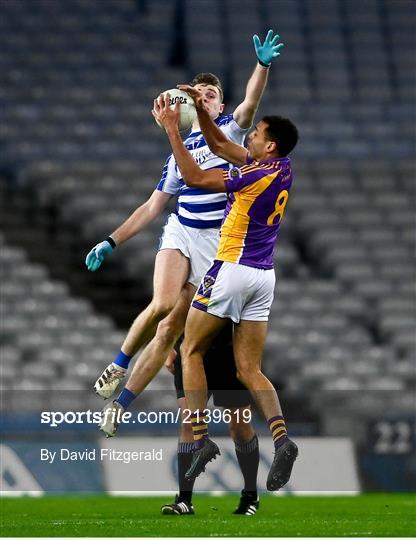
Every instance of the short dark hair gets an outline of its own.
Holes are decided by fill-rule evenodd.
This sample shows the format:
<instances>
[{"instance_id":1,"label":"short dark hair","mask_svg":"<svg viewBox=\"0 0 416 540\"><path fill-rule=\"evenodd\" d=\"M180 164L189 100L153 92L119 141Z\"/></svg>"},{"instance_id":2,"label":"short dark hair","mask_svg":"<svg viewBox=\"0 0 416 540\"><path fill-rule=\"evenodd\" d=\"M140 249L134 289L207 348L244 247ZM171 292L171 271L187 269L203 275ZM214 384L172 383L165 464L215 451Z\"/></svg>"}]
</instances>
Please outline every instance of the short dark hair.
<instances>
[{"instance_id":1,"label":"short dark hair","mask_svg":"<svg viewBox=\"0 0 416 540\"><path fill-rule=\"evenodd\" d=\"M218 77L210 72L203 72L205 73L200 73L196 75L189 85L194 86L200 84L211 85L217 87L219 91L221 100L222 103L224 97L222 85Z\"/></svg>"},{"instance_id":2,"label":"short dark hair","mask_svg":"<svg viewBox=\"0 0 416 540\"><path fill-rule=\"evenodd\" d=\"M277 144L280 157L285 157L290 153L297 144L299 136L297 128L289 119L279 116L264 116L262 119L268 126L265 131L267 138Z\"/></svg>"}]
</instances>

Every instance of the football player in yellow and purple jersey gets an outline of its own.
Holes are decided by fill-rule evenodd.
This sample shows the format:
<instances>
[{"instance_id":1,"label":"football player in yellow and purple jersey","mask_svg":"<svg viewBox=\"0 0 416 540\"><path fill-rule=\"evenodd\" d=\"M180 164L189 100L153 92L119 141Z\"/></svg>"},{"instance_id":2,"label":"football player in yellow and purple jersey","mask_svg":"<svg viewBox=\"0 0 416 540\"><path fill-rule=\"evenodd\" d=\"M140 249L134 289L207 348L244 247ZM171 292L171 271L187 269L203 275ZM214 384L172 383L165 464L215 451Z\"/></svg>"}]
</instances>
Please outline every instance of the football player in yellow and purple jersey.
<instances>
[{"instance_id":1,"label":"football player in yellow and purple jersey","mask_svg":"<svg viewBox=\"0 0 416 540\"><path fill-rule=\"evenodd\" d=\"M192 424L196 451L186 477L194 478L204 471L206 464L219 454L218 446L208 437L208 422L204 413L207 399L207 386L203 363L203 358L213 339L227 323L230 318L233 322L233 345L238 378L248 389L268 422L275 448L275 455L267 480L267 488L272 491L280 489L289 479L298 450L294 442L289 439L276 390L260 369L267 330L267 322L274 294L275 278L273 266L273 254L292 181L291 163L288 155L299 140L297 129L291 121L279 116L265 116L248 137L247 149L228 140L212 121L205 107L204 98L194 87L182 86L194 99L201 128L211 150L234 165L228 171L215 169L203 170L198 167L183 144L178 131L179 108L170 111L167 99L161 98L155 102L153 114L164 127L170 141L177 164L187 185L227 193L227 204L220 234L220 242L214 263L202 279L188 315L182 352L184 387L188 406L193 411Z\"/></svg>"}]
</instances>

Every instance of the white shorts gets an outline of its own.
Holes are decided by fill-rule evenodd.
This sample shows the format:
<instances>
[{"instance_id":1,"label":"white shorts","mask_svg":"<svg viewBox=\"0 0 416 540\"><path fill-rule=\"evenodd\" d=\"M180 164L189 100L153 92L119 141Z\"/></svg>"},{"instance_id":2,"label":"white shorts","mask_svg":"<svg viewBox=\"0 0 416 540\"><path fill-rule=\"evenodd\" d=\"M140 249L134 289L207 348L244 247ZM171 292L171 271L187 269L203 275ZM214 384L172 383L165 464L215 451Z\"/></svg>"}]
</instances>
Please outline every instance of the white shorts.
<instances>
[{"instance_id":1,"label":"white shorts","mask_svg":"<svg viewBox=\"0 0 416 540\"><path fill-rule=\"evenodd\" d=\"M187 281L197 288L203 277L212 264L215 257L219 242L219 229L215 228L203 229L198 229L185 226L179 222L177 214L170 214L164 227L162 236L160 240L159 250L168 249L179 249L183 255L189 259L190 265L190 273Z\"/></svg>"},{"instance_id":2,"label":"white shorts","mask_svg":"<svg viewBox=\"0 0 416 540\"><path fill-rule=\"evenodd\" d=\"M243 265L215 260L213 264L202 280L192 304L193 307L219 317L231 319L234 323L238 323L242 320L261 321L267 321L274 296L275 280L275 274L274 269L263 270Z\"/></svg>"}]
</instances>

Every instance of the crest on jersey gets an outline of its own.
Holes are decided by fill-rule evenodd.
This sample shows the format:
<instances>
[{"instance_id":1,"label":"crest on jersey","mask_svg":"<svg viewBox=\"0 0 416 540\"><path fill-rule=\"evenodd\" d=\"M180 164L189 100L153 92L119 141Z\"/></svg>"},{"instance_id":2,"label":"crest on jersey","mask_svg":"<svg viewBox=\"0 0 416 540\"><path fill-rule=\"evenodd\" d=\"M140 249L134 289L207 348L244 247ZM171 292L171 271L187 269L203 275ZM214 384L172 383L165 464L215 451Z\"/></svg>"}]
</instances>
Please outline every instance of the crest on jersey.
<instances>
[{"instance_id":1,"label":"crest on jersey","mask_svg":"<svg viewBox=\"0 0 416 540\"><path fill-rule=\"evenodd\" d=\"M230 180L234 180L242 177L242 173L240 169L237 167L233 167L229 169L228 175Z\"/></svg>"},{"instance_id":2,"label":"crest on jersey","mask_svg":"<svg viewBox=\"0 0 416 540\"><path fill-rule=\"evenodd\" d=\"M203 294L207 294L205 293L213 286L215 282L215 278L213 276L207 275L205 276L204 277L202 283L203 290Z\"/></svg>"}]
</instances>

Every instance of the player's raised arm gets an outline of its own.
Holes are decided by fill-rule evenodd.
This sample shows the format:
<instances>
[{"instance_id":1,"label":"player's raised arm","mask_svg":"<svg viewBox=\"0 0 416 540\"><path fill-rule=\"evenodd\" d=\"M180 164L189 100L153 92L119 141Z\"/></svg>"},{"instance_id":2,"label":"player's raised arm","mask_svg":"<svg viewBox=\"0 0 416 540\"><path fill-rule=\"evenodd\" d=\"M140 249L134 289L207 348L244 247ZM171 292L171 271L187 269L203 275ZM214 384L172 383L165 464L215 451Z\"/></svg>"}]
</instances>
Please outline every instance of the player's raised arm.
<instances>
[{"instance_id":1,"label":"player's raised arm","mask_svg":"<svg viewBox=\"0 0 416 540\"><path fill-rule=\"evenodd\" d=\"M166 206L172 196L159 190L155 190L146 202L140 206L105 240L96 245L88 254L85 261L88 270L93 271L97 270L106 257L112 253L116 246L121 244L129 239L141 231L161 213Z\"/></svg>"},{"instance_id":2,"label":"player's raised arm","mask_svg":"<svg viewBox=\"0 0 416 540\"><path fill-rule=\"evenodd\" d=\"M241 165L246 163L247 157L247 149L239 145L228 139L218 126L213 122L204 106L204 101L200 92L195 88L189 85L178 85L178 88L187 92L194 100L198 116L198 121L206 141L211 151L216 155L235 165Z\"/></svg>"},{"instance_id":3,"label":"player's raised arm","mask_svg":"<svg viewBox=\"0 0 416 540\"><path fill-rule=\"evenodd\" d=\"M258 62L247 84L245 97L242 103L238 105L233 114L234 119L241 128L247 128L251 127L265 88L267 84L269 69L274 58L280 55L280 49L285 45L279 42L279 34L274 34L273 30L269 30L263 44L257 35L253 35L253 41Z\"/></svg>"},{"instance_id":4,"label":"player's raised arm","mask_svg":"<svg viewBox=\"0 0 416 540\"><path fill-rule=\"evenodd\" d=\"M164 94L154 101L154 106L152 113L155 118L164 128L168 136L177 165L181 172L184 182L191 187L197 187L217 192L226 192L222 169L217 168L206 170L202 170L195 162L191 155L185 147L181 138L178 127L179 113L179 102L173 111L169 105L169 94Z\"/></svg>"}]
</instances>

